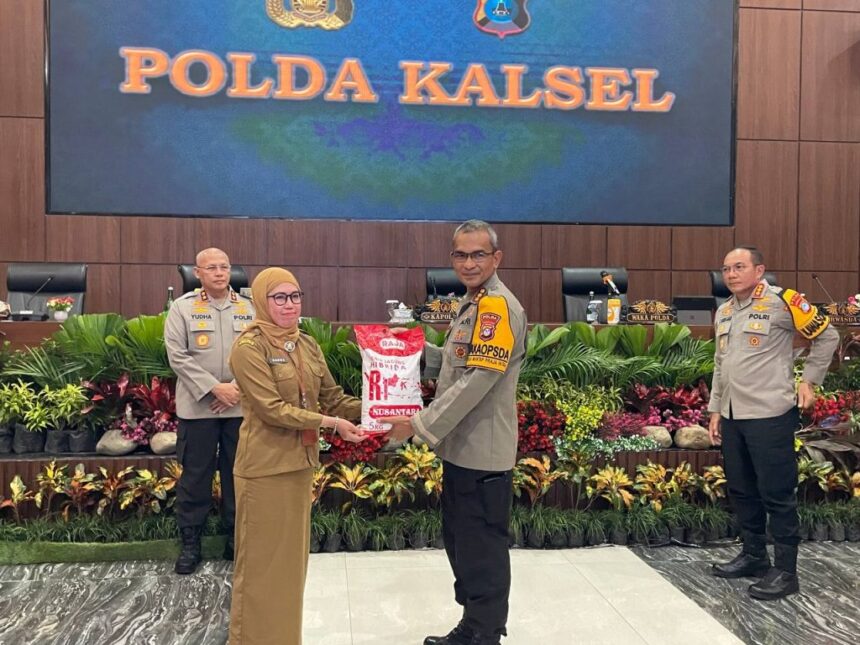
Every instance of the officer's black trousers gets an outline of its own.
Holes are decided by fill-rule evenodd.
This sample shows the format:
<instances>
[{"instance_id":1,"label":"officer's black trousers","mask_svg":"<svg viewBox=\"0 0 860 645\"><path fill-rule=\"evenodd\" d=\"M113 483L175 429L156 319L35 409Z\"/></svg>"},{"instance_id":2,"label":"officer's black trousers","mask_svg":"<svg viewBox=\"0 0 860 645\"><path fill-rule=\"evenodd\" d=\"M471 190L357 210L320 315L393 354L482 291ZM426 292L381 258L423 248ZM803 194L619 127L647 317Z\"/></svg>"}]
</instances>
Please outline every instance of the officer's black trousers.
<instances>
[{"instance_id":1,"label":"officer's black trousers","mask_svg":"<svg viewBox=\"0 0 860 645\"><path fill-rule=\"evenodd\" d=\"M759 548L763 548L768 516L770 520L770 530L775 542L779 544L795 546L799 543L799 523L797 511L797 460L794 449L794 432L798 425L798 413L795 408L780 416L770 418L743 420L721 418L722 448L729 495L744 533Z\"/></svg>"},{"instance_id":2,"label":"officer's black trousers","mask_svg":"<svg viewBox=\"0 0 860 645\"><path fill-rule=\"evenodd\" d=\"M512 471L495 472L467 469L445 461L443 467L442 511L444 544L455 578L455 600L463 606L465 623L474 630L486 634L505 634L511 578L508 545L508 536L512 490Z\"/></svg>"},{"instance_id":3,"label":"officer's black trousers","mask_svg":"<svg viewBox=\"0 0 860 645\"><path fill-rule=\"evenodd\" d=\"M179 420L177 444L177 456L182 468L182 474L177 486L176 511L178 527L202 527L212 506L212 481L217 463L220 472L222 503L222 519L231 536L235 523L235 500L233 476L233 469L242 417L205 419Z\"/></svg>"}]
</instances>

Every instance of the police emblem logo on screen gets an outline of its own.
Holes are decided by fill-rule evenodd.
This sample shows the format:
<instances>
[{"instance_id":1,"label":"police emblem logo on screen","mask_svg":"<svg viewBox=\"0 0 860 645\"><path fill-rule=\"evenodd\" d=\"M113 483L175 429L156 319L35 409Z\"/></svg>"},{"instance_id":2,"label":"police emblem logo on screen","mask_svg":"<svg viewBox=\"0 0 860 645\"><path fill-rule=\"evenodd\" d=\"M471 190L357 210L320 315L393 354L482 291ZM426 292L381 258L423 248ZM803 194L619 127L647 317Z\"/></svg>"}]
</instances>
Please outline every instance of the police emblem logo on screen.
<instances>
[{"instance_id":1,"label":"police emblem logo on screen","mask_svg":"<svg viewBox=\"0 0 860 645\"><path fill-rule=\"evenodd\" d=\"M353 14L353 0L265 0L267 14L276 24L287 28L310 27L319 27L325 30L333 30L342 28L352 20Z\"/></svg>"},{"instance_id":2,"label":"police emblem logo on screen","mask_svg":"<svg viewBox=\"0 0 860 645\"><path fill-rule=\"evenodd\" d=\"M477 0L477 6L473 18L475 25L482 31L495 35L500 38L521 33L530 25L531 18L526 8L527 0Z\"/></svg>"}]
</instances>

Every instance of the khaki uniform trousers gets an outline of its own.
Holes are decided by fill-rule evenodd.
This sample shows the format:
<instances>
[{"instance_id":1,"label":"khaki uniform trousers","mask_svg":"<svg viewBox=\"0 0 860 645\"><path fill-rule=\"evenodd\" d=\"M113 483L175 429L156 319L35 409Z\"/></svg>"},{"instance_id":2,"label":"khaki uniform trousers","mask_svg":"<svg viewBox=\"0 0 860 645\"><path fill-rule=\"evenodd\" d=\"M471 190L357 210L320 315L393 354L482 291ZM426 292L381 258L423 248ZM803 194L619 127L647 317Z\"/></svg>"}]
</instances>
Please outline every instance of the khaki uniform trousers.
<instances>
[{"instance_id":1,"label":"khaki uniform trousers","mask_svg":"<svg viewBox=\"0 0 860 645\"><path fill-rule=\"evenodd\" d=\"M234 477L236 500L236 548L229 635L229 645L301 645L303 598L309 553L311 492L313 468L257 478Z\"/></svg>"}]
</instances>

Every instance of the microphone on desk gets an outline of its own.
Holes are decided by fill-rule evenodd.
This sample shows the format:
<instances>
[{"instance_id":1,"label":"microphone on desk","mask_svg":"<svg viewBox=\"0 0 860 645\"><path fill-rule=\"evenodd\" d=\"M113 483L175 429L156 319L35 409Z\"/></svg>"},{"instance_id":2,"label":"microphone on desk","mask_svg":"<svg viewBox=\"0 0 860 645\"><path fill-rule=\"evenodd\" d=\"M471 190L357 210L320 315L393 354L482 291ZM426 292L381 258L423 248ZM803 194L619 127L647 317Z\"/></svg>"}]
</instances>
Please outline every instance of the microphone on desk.
<instances>
[{"instance_id":1,"label":"microphone on desk","mask_svg":"<svg viewBox=\"0 0 860 645\"><path fill-rule=\"evenodd\" d=\"M812 273L811 276L814 281L819 285L824 292L828 299L830 303L836 302L825 287L821 281L816 273Z\"/></svg>"},{"instance_id":2,"label":"microphone on desk","mask_svg":"<svg viewBox=\"0 0 860 645\"><path fill-rule=\"evenodd\" d=\"M29 308L34 298L54 279L54 275L49 275L48 277L27 300L23 309L12 315L13 320L18 321L29 320L35 318L42 321L47 320L48 316L44 313L34 317L34 312Z\"/></svg>"},{"instance_id":3,"label":"microphone on desk","mask_svg":"<svg viewBox=\"0 0 860 645\"><path fill-rule=\"evenodd\" d=\"M620 296L621 292L620 291L614 282L612 274L608 273L608 272L604 270L600 272L603 284L608 286L611 289L612 295Z\"/></svg>"}]
</instances>

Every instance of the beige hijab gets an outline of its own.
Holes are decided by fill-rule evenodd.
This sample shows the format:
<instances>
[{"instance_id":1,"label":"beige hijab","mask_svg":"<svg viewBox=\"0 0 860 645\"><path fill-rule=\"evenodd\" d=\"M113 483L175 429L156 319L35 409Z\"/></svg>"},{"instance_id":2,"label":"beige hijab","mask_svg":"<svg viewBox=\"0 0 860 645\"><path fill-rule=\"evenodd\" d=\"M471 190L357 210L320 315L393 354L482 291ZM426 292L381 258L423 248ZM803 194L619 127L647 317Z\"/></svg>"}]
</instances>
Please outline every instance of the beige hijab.
<instances>
[{"instance_id":1,"label":"beige hijab","mask_svg":"<svg viewBox=\"0 0 860 645\"><path fill-rule=\"evenodd\" d=\"M280 327L272 321L268 308L268 296L273 289L282 283L290 283L300 289L299 283L292 273L283 268L275 267L270 267L258 274L252 284L251 290L256 313L255 320L247 327L246 332L258 328L268 342L277 348L282 349L286 341L297 341L299 337L299 330L298 325L288 328Z\"/></svg>"}]
</instances>

